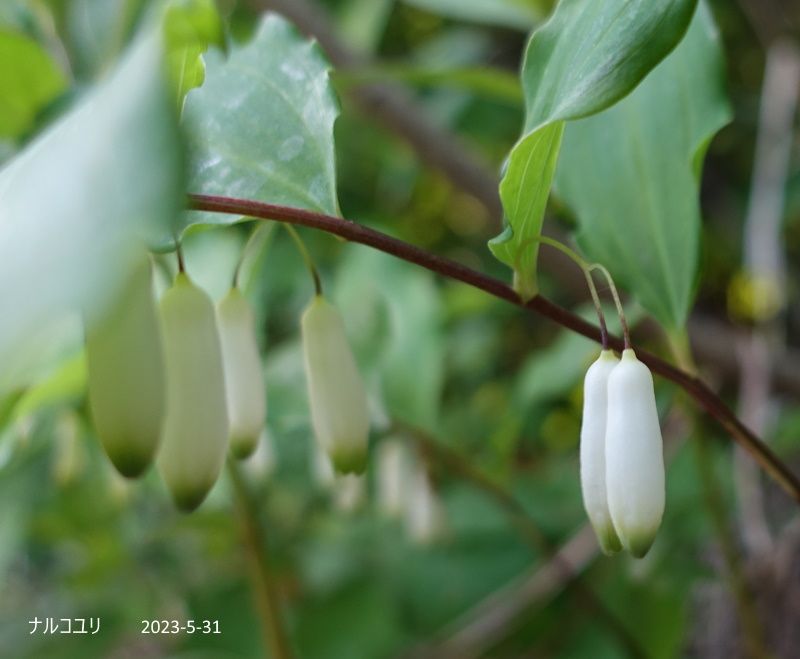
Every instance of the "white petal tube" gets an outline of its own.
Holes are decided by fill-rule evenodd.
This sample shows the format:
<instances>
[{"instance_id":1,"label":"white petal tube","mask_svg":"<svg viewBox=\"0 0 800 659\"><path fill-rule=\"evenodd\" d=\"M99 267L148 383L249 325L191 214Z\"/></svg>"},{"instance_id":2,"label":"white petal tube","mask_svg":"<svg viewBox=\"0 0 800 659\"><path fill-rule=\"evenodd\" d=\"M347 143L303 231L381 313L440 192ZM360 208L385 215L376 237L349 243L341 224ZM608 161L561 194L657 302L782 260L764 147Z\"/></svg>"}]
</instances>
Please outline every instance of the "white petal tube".
<instances>
[{"instance_id":1,"label":"white petal tube","mask_svg":"<svg viewBox=\"0 0 800 659\"><path fill-rule=\"evenodd\" d=\"M408 451L402 439L392 437L382 441L378 448L376 464L377 468L378 501L381 511L390 517L398 517L402 515L406 507L410 494L410 482L412 474Z\"/></svg>"},{"instance_id":2,"label":"white petal tube","mask_svg":"<svg viewBox=\"0 0 800 659\"><path fill-rule=\"evenodd\" d=\"M115 305L104 318L88 327L86 333L86 350L88 369L88 394L94 427L106 453L117 470L126 477L140 476L151 463L159 444L165 412L165 380L161 333L153 291L150 260L144 254Z\"/></svg>"},{"instance_id":3,"label":"white petal tube","mask_svg":"<svg viewBox=\"0 0 800 659\"><path fill-rule=\"evenodd\" d=\"M633 350L624 350L620 363L613 369L608 381L608 410L606 436L606 474L609 509L614 526L623 546L635 557L643 557L650 548L661 522L665 503L665 478L662 441L651 373L648 368L637 359Z\"/></svg>"},{"instance_id":4,"label":"white petal tube","mask_svg":"<svg viewBox=\"0 0 800 659\"><path fill-rule=\"evenodd\" d=\"M622 548L612 522L608 507L606 483L606 427L608 403L607 388L609 376L620 361L611 350L604 350L599 357L589 368L584 379L584 395L580 445L580 466L581 482L584 506L597 537L602 551L609 556Z\"/></svg>"},{"instance_id":5,"label":"white petal tube","mask_svg":"<svg viewBox=\"0 0 800 659\"><path fill-rule=\"evenodd\" d=\"M346 336L343 322L337 310L318 294L303 313L301 324L309 398L313 426L318 442L329 456L335 469L342 473L361 473L366 466L369 422L366 392Z\"/></svg>"},{"instance_id":6,"label":"white petal tube","mask_svg":"<svg viewBox=\"0 0 800 659\"><path fill-rule=\"evenodd\" d=\"M238 288L232 288L218 306L219 328L222 350L230 433L230 450L234 456L241 459L250 456L255 450L265 423L266 407L266 396L259 352L255 334L255 323L253 313L247 301Z\"/></svg>"},{"instance_id":7,"label":"white petal tube","mask_svg":"<svg viewBox=\"0 0 800 659\"><path fill-rule=\"evenodd\" d=\"M184 273L176 277L175 284L163 296L160 307L165 350L167 381L167 412L163 442L156 462L177 506L184 511L190 511L199 506L218 478L228 445L228 419L221 348L214 306L207 294L193 284Z\"/></svg>"},{"instance_id":8,"label":"white petal tube","mask_svg":"<svg viewBox=\"0 0 800 659\"><path fill-rule=\"evenodd\" d=\"M433 488L425 468L417 464L410 478L409 494L406 509L406 525L407 531L413 542L423 545L431 544L443 536L446 530L445 515L444 507L438 495Z\"/></svg>"}]
</instances>

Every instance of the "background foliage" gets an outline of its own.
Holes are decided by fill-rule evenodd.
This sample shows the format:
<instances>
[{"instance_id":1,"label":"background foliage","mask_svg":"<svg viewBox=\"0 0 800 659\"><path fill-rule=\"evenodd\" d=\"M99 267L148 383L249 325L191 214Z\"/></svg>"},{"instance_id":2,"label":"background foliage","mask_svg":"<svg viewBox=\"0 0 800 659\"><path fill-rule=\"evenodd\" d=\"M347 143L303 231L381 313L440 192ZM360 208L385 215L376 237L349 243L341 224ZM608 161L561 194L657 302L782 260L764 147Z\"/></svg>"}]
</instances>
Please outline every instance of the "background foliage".
<instances>
[{"instance_id":1,"label":"background foliage","mask_svg":"<svg viewBox=\"0 0 800 659\"><path fill-rule=\"evenodd\" d=\"M547 18L553 3L530 0L332 0L308 3L365 63L331 70L323 51L276 14L263 19L259 2L184 0L167 4L137 0L9 0L0 6L0 162L0 353L0 657L259 657L264 655L230 482L223 478L198 512L186 517L175 513L155 472L135 484L120 481L99 448L86 408L81 326L68 308L100 309L113 293L131 241L144 239L164 252L184 226L187 269L216 300L223 296L252 224L235 217L176 213L185 190L242 196L340 214L507 280L516 257L486 243L502 231L502 219L475 193L444 175L358 102L358 88L373 81L399 83L438 129L450 133L502 183L506 220L516 222L508 201L529 207L533 230L514 234L516 251L541 229L570 241L609 267L625 291L638 345L684 360L690 338L704 375L735 405L742 383L737 351L758 321L741 302L747 208L765 57L764 18L732 3L654 2L664 21L655 39L649 10L608 44L585 33L602 25L601 4L562 0L558 17L579 36L560 45L541 33L526 50L527 33ZM390 434L415 447L413 434L392 429L394 419L412 425L476 469L483 485L429 451L419 451L443 505L445 525L436 541L421 544L377 507L375 468L362 485L322 478L315 471L298 333L299 316L313 289L289 238L275 226L250 254L242 279L258 318L269 404L269 441L245 469L270 546L270 571L283 599L287 624L298 656L323 659L408 656L423 647L447 657L447 643L483 599L502 590L507 599L585 524L576 472L582 377L597 347L530 314L381 254L307 230L303 236L320 267L327 292L340 310L369 389L377 444ZM764 482L775 553L745 553L732 447L720 429L697 417L669 385L656 383L669 459L667 513L660 537L646 560L590 558L580 586L568 578L527 603L474 655L496 657L746 656L748 619L760 619L761 635L779 657L798 613L782 603L800 591L800 576L789 568L798 551L791 503ZM766 435L787 462L798 467L797 360L797 290L790 285L785 310L769 327L785 368L777 368ZM584 284L572 264L544 250L540 258L538 289L589 317ZM796 139L793 132L782 229L787 281L796 281L800 232ZM651 48L645 69L620 68L610 88L579 89L594 68L645 42ZM141 619L220 619L220 636L142 636ZM98 636L31 636L28 620L37 617L102 617ZM496 495L497 488L513 497L542 536L533 543ZM531 184L518 160L522 151L555 179L555 194ZM798 36L790 7L774 19L788 40ZM552 47L554 65L536 73L532 53ZM162 288L175 267L173 254L158 256ZM167 16L163 47L154 26L163 10Z\"/></svg>"}]
</instances>

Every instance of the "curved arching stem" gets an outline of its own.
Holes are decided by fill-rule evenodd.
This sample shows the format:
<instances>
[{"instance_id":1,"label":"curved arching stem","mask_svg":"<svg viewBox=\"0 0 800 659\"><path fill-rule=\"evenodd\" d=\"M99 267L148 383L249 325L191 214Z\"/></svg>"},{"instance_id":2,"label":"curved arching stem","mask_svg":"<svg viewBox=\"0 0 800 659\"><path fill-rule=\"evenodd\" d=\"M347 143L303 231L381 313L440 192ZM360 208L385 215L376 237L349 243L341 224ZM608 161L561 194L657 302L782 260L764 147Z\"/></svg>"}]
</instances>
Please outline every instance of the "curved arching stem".
<instances>
[{"instance_id":1,"label":"curved arching stem","mask_svg":"<svg viewBox=\"0 0 800 659\"><path fill-rule=\"evenodd\" d=\"M189 196L189 205L191 209L280 221L322 230L350 241L366 245L427 269L442 276L464 283L495 297L535 312L570 330L598 342L600 335L599 328L539 295L524 302L515 291L505 283L456 262L351 221L306 210L249 200L193 194ZM637 350L637 357L654 372L682 388L701 407L722 426L731 437L750 453L769 476L800 504L800 480L764 442L746 427L721 398L714 393L702 380L645 350ZM617 337L609 336L609 347L623 351L625 343Z\"/></svg>"},{"instance_id":2,"label":"curved arching stem","mask_svg":"<svg viewBox=\"0 0 800 659\"><path fill-rule=\"evenodd\" d=\"M561 252L569 258L580 268L583 273L597 314L600 333L600 342L603 350L608 349L608 332L605 317L596 287L591 272L593 267L576 252L561 242L543 235L529 237L522 245L520 249L525 249L528 245L536 243L543 244L554 248ZM627 325L623 324L623 328L627 329Z\"/></svg>"}]
</instances>

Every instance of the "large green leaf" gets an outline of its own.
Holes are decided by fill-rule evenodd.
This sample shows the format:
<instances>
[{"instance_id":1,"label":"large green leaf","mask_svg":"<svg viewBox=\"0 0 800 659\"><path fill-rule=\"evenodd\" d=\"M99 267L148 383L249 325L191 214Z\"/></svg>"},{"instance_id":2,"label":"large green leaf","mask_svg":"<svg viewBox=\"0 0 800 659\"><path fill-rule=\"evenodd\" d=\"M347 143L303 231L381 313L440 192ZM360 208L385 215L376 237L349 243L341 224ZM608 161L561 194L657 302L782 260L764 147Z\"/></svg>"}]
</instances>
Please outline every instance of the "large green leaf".
<instances>
[{"instance_id":1,"label":"large green leaf","mask_svg":"<svg viewBox=\"0 0 800 659\"><path fill-rule=\"evenodd\" d=\"M522 73L527 112L524 134L512 150L500 190L507 223L506 230L489 244L494 255L515 270L515 286L521 294L528 297L536 293L536 267L538 245L532 240L540 234L546 205L560 148L564 122L597 113L624 97L671 51L684 35L698 0L606 0L599 2L584 0L562 0L550 21L534 33L528 46Z\"/></svg>"},{"instance_id":2,"label":"large green leaf","mask_svg":"<svg viewBox=\"0 0 800 659\"><path fill-rule=\"evenodd\" d=\"M8 137L12 138L20 136L30 129L38 112L49 102L53 100L65 87L65 78L48 53L38 44L27 36L9 31L0 31L0 100L0 138Z\"/></svg>"},{"instance_id":3,"label":"large green leaf","mask_svg":"<svg viewBox=\"0 0 800 659\"><path fill-rule=\"evenodd\" d=\"M163 61L160 37L153 34L139 40L112 76L0 171L0 308L5 312L0 328L0 389L29 382L35 366L40 366L60 326L75 327L69 320L79 310L90 312L102 306L127 274L127 266L137 243L162 241L172 233L171 225L182 204L181 148L176 115L162 71Z\"/></svg>"},{"instance_id":4,"label":"large green leaf","mask_svg":"<svg viewBox=\"0 0 800 659\"><path fill-rule=\"evenodd\" d=\"M682 328L690 306L697 269L700 216L698 197L700 166L709 140L731 117L724 89L723 58L713 19L702 4L685 40L625 101L599 115L568 126L555 185L559 195L576 213L579 224L578 242L587 255L608 267L617 281L636 294L639 301L669 329Z\"/></svg>"},{"instance_id":5,"label":"large green leaf","mask_svg":"<svg viewBox=\"0 0 800 659\"><path fill-rule=\"evenodd\" d=\"M183 115L189 132L191 161L190 192L243 197L304 208L335 215L339 213L336 190L333 126L338 113L338 103L330 85L328 64L316 43L302 38L289 23L276 15L267 15L249 44L233 49L227 61L219 52L209 53L204 87L188 93ZM193 212L191 220L214 223L230 223L235 217Z\"/></svg>"}]
</instances>

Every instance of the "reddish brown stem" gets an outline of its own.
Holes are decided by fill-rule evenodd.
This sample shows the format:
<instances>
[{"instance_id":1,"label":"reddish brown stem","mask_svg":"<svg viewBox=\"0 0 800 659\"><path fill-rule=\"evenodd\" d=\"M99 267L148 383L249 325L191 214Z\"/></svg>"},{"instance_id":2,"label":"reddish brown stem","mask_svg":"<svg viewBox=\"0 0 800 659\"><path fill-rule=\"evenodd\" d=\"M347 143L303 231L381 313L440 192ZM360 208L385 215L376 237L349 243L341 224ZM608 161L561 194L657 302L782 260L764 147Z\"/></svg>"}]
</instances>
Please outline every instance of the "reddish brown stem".
<instances>
[{"instance_id":1,"label":"reddish brown stem","mask_svg":"<svg viewBox=\"0 0 800 659\"><path fill-rule=\"evenodd\" d=\"M277 220L321 230L379 250L448 278L462 282L496 297L540 314L570 330L597 342L601 341L600 330L594 325L543 297L538 295L527 302L523 301L512 288L500 281L449 259L434 254L355 222L306 210L249 200L193 194L189 196L190 209L247 216L267 220ZM680 386L745 449L749 452L770 477L800 504L800 480L771 449L744 425L721 398L714 393L702 380L678 368L645 350L637 349L637 357L654 372ZM625 347L621 338L610 336L609 346L619 351Z\"/></svg>"}]
</instances>

